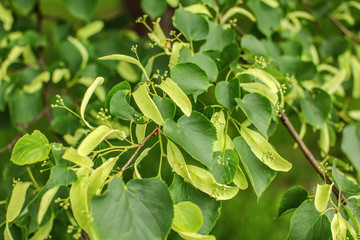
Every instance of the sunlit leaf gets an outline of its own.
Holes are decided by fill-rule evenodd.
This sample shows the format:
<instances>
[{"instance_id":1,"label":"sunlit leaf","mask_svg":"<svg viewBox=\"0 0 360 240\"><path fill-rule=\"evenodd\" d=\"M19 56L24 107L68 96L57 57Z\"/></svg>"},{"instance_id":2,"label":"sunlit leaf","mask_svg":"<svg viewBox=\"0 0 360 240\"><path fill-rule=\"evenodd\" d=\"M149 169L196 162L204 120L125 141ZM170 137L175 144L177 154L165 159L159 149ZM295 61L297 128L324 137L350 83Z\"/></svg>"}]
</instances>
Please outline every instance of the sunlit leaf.
<instances>
[{"instance_id":1,"label":"sunlit leaf","mask_svg":"<svg viewBox=\"0 0 360 240\"><path fill-rule=\"evenodd\" d=\"M17 182L14 187L7 207L6 216L6 220L7 222L11 222L15 220L18 216L22 210L26 195L28 189L31 184L30 182Z\"/></svg>"},{"instance_id":2,"label":"sunlit leaf","mask_svg":"<svg viewBox=\"0 0 360 240\"><path fill-rule=\"evenodd\" d=\"M315 207L319 212L323 212L326 210L332 189L332 185L326 184L327 183L320 185L318 183L315 196Z\"/></svg>"}]
</instances>

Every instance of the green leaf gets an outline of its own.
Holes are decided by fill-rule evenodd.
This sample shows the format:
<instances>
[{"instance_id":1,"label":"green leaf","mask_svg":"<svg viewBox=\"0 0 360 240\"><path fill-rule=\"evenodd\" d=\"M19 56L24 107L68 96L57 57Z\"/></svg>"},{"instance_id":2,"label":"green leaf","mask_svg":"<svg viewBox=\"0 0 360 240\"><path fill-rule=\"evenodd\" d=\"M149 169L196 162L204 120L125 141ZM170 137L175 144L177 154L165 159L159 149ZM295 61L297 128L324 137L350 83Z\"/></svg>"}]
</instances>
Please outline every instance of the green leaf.
<instances>
[{"instance_id":1,"label":"green leaf","mask_svg":"<svg viewBox=\"0 0 360 240\"><path fill-rule=\"evenodd\" d=\"M125 120L129 121L134 120L140 120L141 118L141 114L136 111L130 104L130 99L129 90L118 90L117 92L112 95L110 102L110 113L119 118Z\"/></svg>"},{"instance_id":2,"label":"green leaf","mask_svg":"<svg viewBox=\"0 0 360 240\"><path fill-rule=\"evenodd\" d=\"M180 117L177 123L169 119L165 122L163 131L165 135L178 144L187 151L187 152L206 166L211 168L213 143L215 142L216 138L216 129L206 117L200 113L193 111L189 117L185 116Z\"/></svg>"},{"instance_id":3,"label":"green leaf","mask_svg":"<svg viewBox=\"0 0 360 240\"><path fill-rule=\"evenodd\" d=\"M90 154L106 137L112 134L117 134L121 140L125 139L126 135L123 131L119 130L112 129L104 125L101 125L95 129L89 134L85 137L85 138L80 144L77 150L77 152L80 156L84 157Z\"/></svg>"},{"instance_id":4,"label":"green leaf","mask_svg":"<svg viewBox=\"0 0 360 240\"><path fill-rule=\"evenodd\" d=\"M77 181L72 184L69 195L73 215L79 226L86 231L90 238L91 239L100 239L90 212L90 207L88 203L87 190L88 190L89 168L80 167L77 172Z\"/></svg>"},{"instance_id":5,"label":"green leaf","mask_svg":"<svg viewBox=\"0 0 360 240\"><path fill-rule=\"evenodd\" d=\"M228 67L230 64L239 59L240 55L240 49L238 44L234 42L233 42L223 48L223 50L211 51L204 52L204 54L205 54L211 57L217 65L219 71L221 71Z\"/></svg>"},{"instance_id":6,"label":"green leaf","mask_svg":"<svg viewBox=\"0 0 360 240\"><path fill-rule=\"evenodd\" d=\"M332 103L331 98L328 93L318 88L313 88L311 92L306 91L304 97L300 99L300 104L306 120L309 124L317 128L321 128L328 118L332 107Z\"/></svg>"},{"instance_id":7,"label":"green leaf","mask_svg":"<svg viewBox=\"0 0 360 240\"><path fill-rule=\"evenodd\" d=\"M30 12L34 7L37 1L38 0L12 0L10 1L16 11L22 15L26 15L30 13Z\"/></svg>"},{"instance_id":8,"label":"green leaf","mask_svg":"<svg viewBox=\"0 0 360 240\"><path fill-rule=\"evenodd\" d=\"M245 175L243 171L241 170L240 166L238 166L236 171L234 179L233 178L233 183L242 190L244 190L248 188L248 183Z\"/></svg>"},{"instance_id":9,"label":"green leaf","mask_svg":"<svg viewBox=\"0 0 360 240\"><path fill-rule=\"evenodd\" d=\"M9 228L9 223L6 222L6 224L4 232L4 240L14 240L14 238L12 236L11 232Z\"/></svg>"},{"instance_id":10,"label":"green leaf","mask_svg":"<svg viewBox=\"0 0 360 240\"><path fill-rule=\"evenodd\" d=\"M138 143L142 142L144 140L147 126L147 124L137 124L135 128L135 132L137 140Z\"/></svg>"},{"instance_id":11,"label":"green leaf","mask_svg":"<svg viewBox=\"0 0 360 240\"><path fill-rule=\"evenodd\" d=\"M214 177L217 182L223 184L227 184L233 181L234 178L238 168L239 161L237 153L233 150L231 149L227 149L223 152L214 152L213 155L213 160L211 164L210 171Z\"/></svg>"},{"instance_id":12,"label":"green leaf","mask_svg":"<svg viewBox=\"0 0 360 240\"><path fill-rule=\"evenodd\" d=\"M138 170L138 166L143 159L148 155L148 152L152 149L149 147L145 149L141 152L141 153L137 158L134 163L134 166L133 179L142 179L140 172Z\"/></svg>"},{"instance_id":13,"label":"green leaf","mask_svg":"<svg viewBox=\"0 0 360 240\"><path fill-rule=\"evenodd\" d=\"M50 235L52 228L53 228L54 218L52 217L48 222L40 227L39 228L35 233L29 240L40 240L47 239Z\"/></svg>"},{"instance_id":14,"label":"green leaf","mask_svg":"<svg viewBox=\"0 0 360 240\"><path fill-rule=\"evenodd\" d=\"M165 92L183 112L186 116L190 116L192 111L192 105L188 97L187 96L181 89L172 79L168 78L166 78L166 80L161 82L161 84L157 85L157 86Z\"/></svg>"},{"instance_id":15,"label":"green leaf","mask_svg":"<svg viewBox=\"0 0 360 240\"><path fill-rule=\"evenodd\" d=\"M173 217L173 204L168 190L166 184L162 180L155 178L130 180L126 186L123 181L117 177L114 177L110 184L107 192L103 195L94 197L91 201L92 214L97 228L102 239L149 239L164 239L170 229Z\"/></svg>"},{"instance_id":16,"label":"green leaf","mask_svg":"<svg viewBox=\"0 0 360 240\"><path fill-rule=\"evenodd\" d=\"M270 125L271 120L272 116L272 107L270 101L265 97L257 93L252 93L247 95L241 99L236 98L235 100L240 107L248 118L253 124L260 132L263 136L267 137L267 131Z\"/></svg>"},{"instance_id":17,"label":"green leaf","mask_svg":"<svg viewBox=\"0 0 360 240\"><path fill-rule=\"evenodd\" d=\"M77 1L69 0L65 0L65 2L71 14L76 17L82 20L89 20L92 16L95 10L95 8L97 4L97 0L75 0Z\"/></svg>"},{"instance_id":18,"label":"green leaf","mask_svg":"<svg viewBox=\"0 0 360 240\"><path fill-rule=\"evenodd\" d=\"M11 157L12 162L18 165L22 165L31 164L45 160L48 156L50 152L50 146L47 138L40 131L36 130L30 135L26 134L19 139L16 143L13 150Z\"/></svg>"},{"instance_id":19,"label":"green leaf","mask_svg":"<svg viewBox=\"0 0 360 240\"><path fill-rule=\"evenodd\" d=\"M37 223L40 225L52 201L60 186L61 185L58 185L46 191L42 197L41 198L38 212L37 217Z\"/></svg>"},{"instance_id":20,"label":"green leaf","mask_svg":"<svg viewBox=\"0 0 360 240\"><path fill-rule=\"evenodd\" d=\"M190 50L186 47L182 47L180 51L180 55L179 59L181 63L190 62L194 63L199 66L199 67L205 71L208 77L209 81L214 82L217 80L218 72L217 66L215 62L208 56L203 53L200 53L192 54Z\"/></svg>"},{"instance_id":21,"label":"green leaf","mask_svg":"<svg viewBox=\"0 0 360 240\"><path fill-rule=\"evenodd\" d=\"M175 12L173 20L173 25L179 30L180 30L188 41L195 41L202 40L206 38L209 32L209 25L206 19L203 17L187 11L180 7Z\"/></svg>"},{"instance_id":22,"label":"green leaf","mask_svg":"<svg viewBox=\"0 0 360 240\"><path fill-rule=\"evenodd\" d=\"M316 66L315 66L313 62L305 61L303 61L295 57L286 55L288 56L281 56L278 61L280 70L284 75L288 74L290 75L294 75L297 80L300 81L311 80L316 76L317 72Z\"/></svg>"},{"instance_id":23,"label":"green leaf","mask_svg":"<svg viewBox=\"0 0 360 240\"><path fill-rule=\"evenodd\" d=\"M357 99L360 98L360 62L357 57L353 56L352 56L350 61L351 65L352 74L353 78L353 83L352 94L353 98Z\"/></svg>"},{"instance_id":24,"label":"green leaf","mask_svg":"<svg viewBox=\"0 0 360 240\"><path fill-rule=\"evenodd\" d=\"M334 160L332 168L332 175L336 183L341 191L356 195L359 194L360 194L360 186L353 181L346 177L342 172L338 170L336 165L337 161L335 160Z\"/></svg>"},{"instance_id":25,"label":"green leaf","mask_svg":"<svg viewBox=\"0 0 360 240\"><path fill-rule=\"evenodd\" d=\"M197 188L203 192L219 200L224 200L233 198L238 192L238 188L224 185L217 183L215 179L212 174L204 169L191 165L187 165L180 151L175 144L168 140L167 151L167 156L169 164L174 171L188 182L190 182L193 186Z\"/></svg>"},{"instance_id":26,"label":"green leaf","mask_svg":"<svg viewBox=\"0 0 360 240\"><path fill-rule=\"evenodd\" d=\"M272 103L274 105L276 105L278 101L278 95L269 87L261 83L240 83L241 88L251 93L257 93L262 95L269 99Z\"/></svg>"},{"instance_id":27,"label":"green leaf","mask_svg":"<svg viewBox=\"0 0 360 240\"><path fill-rule=\"evenodd\" d=\"M294 186L286 191L282 196L281 198L280 205L278 211L278 217L279 217L291 210L293 210L297 208L308 198L308 194L307 190L300 186Z\"/></svg>"},{"instance_id":28,"label":"green leaf","mask_svg":"<svg viewBox=\"0 0 360 240\"><path fill-rule=\"evenodd\" d=\"M12 14L12 12L10 10L3 7L1 3L0 5L0 19L3 23L3 26L4 30L8 31L11 30L12 25L14 20ZM8 226L6 226L6 229L8 229Z\"/></svg>"},{"instance_id":29,"label":"green leaf","mask_svg":"<svg viewBox=\"0 0 360 240\"><path fill-rule=\"evenodd\" d=\"M282 12L281 8L273 8L262 2L257 0L251 0L247 2L247 4L254 14L256 18L256 22L257 26L262 33L268 37L270 37L273 32L279 27L282 17Z\"/></svg>"},{"instance_id":30,"label":"green leaf","mask_svg":"<svg viewBox=\"0 0 360 240\"><path fill-rule=\"evenodd\" d=\"M194 97L202 93L207 90L210 86L208 78L206 72L197 65L193 63L181 63L174 66L171 70L171 76L172 80L176 82L181 89L183 90L186 95L194 94Z\"/></svg>"},{"instance_id":31,"label":"green leaf","mask_svg":"<svg viewBox=\"0 0 360 240\"><path fill-rule=\"evenodd\" d=\"M97 77L95 80L86 91L82 100L80 107L80 115L86 126L87 126L91 129L93 129L93 127L86 121L84 116L86 108L91 97L95 91L95 89L99 86L104 82L104 78L100 77Z\"/></svg>"},{"instance_id":32,"label":"green leaf","mask_svg":"<svg viewBox=\"0 0 360 240\"><path fill-rule=\"evenodd\" d=\"M102 21L94 21L77 30L77 36L80 40L85 41L92 36L98 33L102 30L104 26L104 22Z\"/></svg>"},{"instance_id":33,"label":"green leaf","mask_svg":"<svg viewBox=\"0 0 360 240\"><path fill-rule=\"evenodd\" d=\"M198 190L191 185L187 183L179 176L175 173L173 181L169 189L173 200L175 204L185 201L190 201L196 204L201 210L203 217L203 224L198 232L201 234L208 234L214 226L216 222L220 215L221 202Z\"/></svg>"},{"instance_id":34,"label":"green leaf","mask_svg":"<svg viewBox=\"0 0 360 240\"><path fill-rule=\"evenodd\" d=\"M253 53L256 56L261 57L267 57L269 54L266 49L262 42L257 38L254 36L250 34L247 34L243 36L241 40L241 47L246 49Z\"/></svg>"},{"instance_id":35,"label":"green leaf","mask_svg":"<svg viewBox=\"0 0 360 240\"><path fill-rule=\"evenodd\" d=\"M331 221L331 226L332 238L335 240L341 240L346 239L346 236L347 230L345 221L342 216L340 212L337 212L334 216L332 222Z\"/></svg>"},{"instance_id":36,"label":"green leaf","mask_svg":"<svg viewBox=\"0 0 360 240\"><path fill-rule=\"evenodd\" d=\"M314 239L321 240L328 240L331 236L330 223L326 215L319 212L316 209L313 201L305 200L297 209L293 215L290 222L290 231L288 236L288 240L294 240L303 239L310 240Z\"/></svg>"},{"instance_id":37,"label":"green leaf","mask_svg":"<svg viewBox=\"0 0 360 240\"><path fill-rule=\"evenodd\" d=\"M143 11L151 17L151 19L155 19L157 17L161 16L165 11L167 7L167 4L165 0L141 0L140 4Z\"/></svg>"},{"instance_id":38,"label":"green leaf","mask_svg":"<svg viewBox=\"0 0 360 240\"><path fill-rule=\"evenodd\" d=\"M114 94L118 92L120 90L126 90L131 91L131 87L128 81L123 81L117 84L113 87L111 89L108 93L106 97L105 108L109 109L110 111L110 104L112 97L113 99Z\"/></svg>"},{"instance_id":39,"label":"green leaf","mask_svg":"<svg viewBox=\"0 0 360 240\"><path fill-rule=\"evenodd\" d=\"M134 99L139 108L144 115L152 120L157 124L159 125L163 125L164 124L164 120L162 117L160 112L153 101L150 97L148 92L147 85L143 83L144 84L140 84L138 88L133 94Z\"/></svg>"},{"instance_id":40,"label":"green leaf","mask_svg":"<svg viewBox=\"0 0 360 240\"><path fill-rule=\"evenodd\" d=\"M225 29L222 24L217 24L213 22L209 22L209 33L206 39L206 42L201 46L200 50L203 51L215 50L222 51L223 49L234 41L236 36L233 30L231 29Z\"/></svg>"},{"instance_id":41,"label":"green leaf","mask_svg":"<svg viewBox=\"0 0 360 240\"><path fill-rule=\"evenodd\" d=\"M233 149L233 146L231 146L232 142L225 133L226 121L224 111L219 111L221 112L216 112L212 115L211 119L211 123L213 124L216 129L217 140L214 142L213 146L213 150L214 152L218 151L220 152L224 150L225 149Z\"/></svg>"},{"instance_id":42,"label":"green leaf","mask_svg":"<svg viewBox=\"0 0 360 240\"><path fill-rule=\"evenodd\" d=\"M97 193L97 190L101 188L103 185L105 181L109 176L118 159L118 157L114 157L107 160L94 170L89 177L88 182L88 190L87 188L88 199L91 199L92 196Z\"/></svg>"},{"instance_id":43,"label":"green leaf","mask_svg":"<svg viewBox=\"0 0 360 240\"><path fill-rule=\"evenodd\" d=\"M199 207L195 204L189 201L184 201L179 203L174 206L174 218L172 223L172 227L175 231L192 232L197 233L198 231L201 227L203 223L203 218L202 213Z\"/></svg>"},{"instance_id":44,"label":"green leaf","mask_svg":"<svg viewBox=\"0 0 360 240\"><path fill-rule=\"evenodd\" d=\"M234 110L233 109L236 105L235 98L240 98L240 88L238 79L234 78L228 82L224 81L217 83L215 89L215 95L218 102L225 107L230 111Z\"/></svg>"},{"instance_id":45,"label":"green leaf","mask_svg":"<svg viewBox=\"0 0 360 240\"><path fill-rule=\"evenodd\" d=\"M51 168L50 176L48 181L46 184L46 189L50 189L53 188L58 185L65 185L65 186L69 185L75 181L77 180L75 172L71 169L71 164L70 162L63 159L62 157L65 151L63 147L60 144L56 143L52 143L51 146L52 155L55 160L55 167Z\"/></svg>"},{"instance_id":46,"label":"green leaf","mask_svg":"<svg viewBox=\"0 0 360 240\"><path fill-rule=\"evenodd\" d=\"M28 189L31 184L30 182L16 182L15 186L14 187L7 207L6 216L6 222L11 222L15 220L17 218L21 211L23 207L25 200L26 194Z\"/></svg>"},{"instance_id":47,"label":"green leaf","mask_svg":"<svg viewBox=\"0 0 360 240\"><path fill-rule=\"evenodd\" d=\"M317 184L317 187L315 197L315 207L319 212L323 212L326 210L330 197L330 195L332 191L332 185L326 184L326 183L322 185Z\"/></svg>"},{"instance_id":48,"label":"green leaf","mask_svg":"<svg viewBox=\"0 0 360 240\"><path fill-rule=\"evenodd\" d=\"M342 151L348 158L357 171L358 172L360 172L360 147L359 149L360 143L360 129L359 127L355 128L354 126L350 125L349 125L344 128L342 135L341 148Z\"/></svg>"},{"instance_id":49,"label":"green leaf","mask_svg":"<svg viewBox=\"0 0 360 240\"><path fill-rule=\"evenodd\" d=\"M253 14L244 8L238 7L232 7L225 13L221 20L221 24L223 25L224 24L233 16L237 14L240 14L247 17L247 18L253 22L257 21L256 20L255 16L253 16Z\"/></svg>"},{"instance_id":50,"label":"green leaf","mask_svg":"<svg viewBox=\"0 0 360 240\"><path fill-rule=\"evenodd\" d=\"M170 119L174 118L176 111L176 107L174 103L170 98L166 97L161 98L160 96L155 95L154 97L153 95L153 100L156 106L160 112L163 119Z\"/></svg>"},{"instance_id":51,"label":"green leaf","mask_svg":"<svg viewBox=\"0 0 360 240\"><path fill-rule=\"evenodd\" d=\"M244 167L246 173L251 183L258 198L259 199L263 192L268 186L272 182L276 175L276 171L272 170L256 157L250 148L245 141L243 137L239 136L233 140L235 149L239 155Z\"/></svg>"},{"instance_id":52,"label":"green leaf","mask_svg":"<svg viewBox=\"0 0 360 240\"><path fill-rule=\"evenodd\" d=\"M260 134L242 125L241 128L241 135L245 140L256 157L269 167L274 170L279 171L288 171L292 168L292 164L284 159L278 154L267 140Z\"/></svg>"}]
</instances>

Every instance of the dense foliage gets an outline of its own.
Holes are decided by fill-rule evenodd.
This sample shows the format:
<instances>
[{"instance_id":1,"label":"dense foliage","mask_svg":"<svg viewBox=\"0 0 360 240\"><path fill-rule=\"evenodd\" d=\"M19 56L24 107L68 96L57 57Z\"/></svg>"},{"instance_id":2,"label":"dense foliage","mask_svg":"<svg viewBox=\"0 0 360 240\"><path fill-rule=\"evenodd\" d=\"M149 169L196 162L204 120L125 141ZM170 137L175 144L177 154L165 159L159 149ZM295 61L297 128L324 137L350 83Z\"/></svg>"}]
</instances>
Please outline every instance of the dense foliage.
<instances>
[{"instance_id":1,"label":"dense foliage","mask_svg":"<svg viewBox=\"0 0 360 240\"><path fill-rule=\"evenodd\" d=\"M270 136L277 134L277 126L282 123L294 138L294 144L304 152L304 161L309 160L308 170L319 174L324 181L312 192L296 185L283 194L278 211L279 217L292 212L288 239L358 239L360 228L360 178L360 39L357 32L360 22L360 5L357 1L232 0L142 0L140 6L145 15L141 15L133 25L129 11L122 11L131 1L61 0L3 0L0 6L0 109L19 134L13 139L1 136L6 142L0 152L10 150L11 156L2 159L1 228L5 239L104 239L215 239L211 232L221 213L221 201L228 200L250 186L259 198L279 172L288 172L292 167L291 159L284 159L269 141ZM311 128L319 143L313 154L302 140ZM299 136L287 116L300 122Z\"/></svg>"}]
</instances>

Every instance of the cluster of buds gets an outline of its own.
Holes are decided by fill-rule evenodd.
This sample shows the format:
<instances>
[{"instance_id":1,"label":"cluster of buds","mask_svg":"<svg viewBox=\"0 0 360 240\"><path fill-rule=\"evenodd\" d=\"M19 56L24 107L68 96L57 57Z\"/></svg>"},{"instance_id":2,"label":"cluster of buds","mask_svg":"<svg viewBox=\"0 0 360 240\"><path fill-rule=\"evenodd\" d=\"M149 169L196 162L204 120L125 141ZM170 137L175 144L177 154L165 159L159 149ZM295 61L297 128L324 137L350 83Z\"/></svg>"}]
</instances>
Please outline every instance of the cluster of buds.
<instances>
[{"instance_id":1,"label":"cluster of buds","mask_svg":"<svg viewBox=\"0 0 360 240\"><path fill-rule=\"evenodd\" d=\"M106 121L110 119L111 117L109 113L109 110L107 108L103 109L105 108L100 108L100 111L98 113L96 117L101 120Z\"/></svg>"},{"instance_id":2,"label":"cluster of buds","mask_svg":"<svg viewBox=\"0 0 360 240\"><path fill-rule=\"evenodd\" d=\"M236 26L237 24L238 19L236 18L232 19L231 20L230 18L229 23L231 26Z\"/></svg>"},{"instance_id":3,"label":"cluster of buds","mask_svg":"<svg viewBox=\"0 0 360 240\"><path fill-rule=\"evenodd\" d=\"M72 235L74 239L80 239L82 230L81 229L81 228L76 227L78 226L69 225L67 229L67 233L70 234L74 232L76 229L76 232Z\"/></svg>"},{"instance_id":4,"label":"cluster of buds","mask_svg":"<svg viewBox=\"0 0 360 240\"><path fill-rule=\"evenodd\" d=\"M146 18L147 20L148 15L144 14L144 15L137 18L135 22L137 23L141 23L145 24L146 22Z\"/></svg>"},{"instance_id":5,"label":"cluster of buds","mask_svg":"<svg viewBox=\"0 0 360 240\"><path fill-rule=\"evenodd\" d=\"M154 79L161 79L162 80L167 77L168 73L167 69L162 76L160 73L160 71L159 68L153 76Z\"/></svg>"},{"instance_id":6,"label":"cluster of buds","mask_svg":"<svg viewBox=\"0 0 360 240\"><path fill-rule=\"evenodd\" d=\"M12 185L13 187L17 184L15 183L21 182L20 178L17 179L13 178L13 181Z\"/></svg>"},{"instance_id":7,"label":"cluster of buds","mask_svg":"<svg viewBox=\"0 0 360 240\"><path fill-rule=\"evenodd\" d=\"M57 100L56 99L56 104L51 104L52 109L53 108L58 107L64 107L64 105L65 105L63 100L60 95L57 94L56 96Z\"/></svg>"},{"instance_id":8,"label":"cluster of buds","mask_svg":"<svg viewBox=\"0 0 360 240\"><path fill-rule=\"evenodd\" d=\"M65 210L67 210L68 209L70 205L69 198L64 199L58 198L54 200L54 202L59 204L59 206L63 208Z\"/></svg>"},{"instance_id":9,"label":"cluster of buds","mask_svg":"<svg viewBox=\"0 0 360 240\"><path fill-rule=\"evenodd\" d=\"M267 63L264 57L263 56L257 57L259 56L255 56L255 64L258 64L261 68L265 68L267 67Z\"/></svg>"}]
</instances>

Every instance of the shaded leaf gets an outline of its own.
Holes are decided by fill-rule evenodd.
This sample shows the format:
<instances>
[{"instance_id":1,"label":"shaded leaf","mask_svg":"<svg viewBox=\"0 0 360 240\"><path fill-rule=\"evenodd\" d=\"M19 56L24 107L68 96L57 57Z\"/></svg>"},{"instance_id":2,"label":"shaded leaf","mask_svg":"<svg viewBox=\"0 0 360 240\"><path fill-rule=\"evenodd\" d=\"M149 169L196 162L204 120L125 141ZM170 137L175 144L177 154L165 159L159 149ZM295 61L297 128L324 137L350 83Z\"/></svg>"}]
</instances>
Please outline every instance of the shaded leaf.
<instances>
[{"instance_id":1,"label":"shaded leaf","mask_svg":"<svg viewBox=\"0 0 360 240\"><path fill-rule=\"evenodd\" d=\"M341 148L342 152L346 155L357 171L358 172L360 172L360 132L359 127L355 127L351 125L347 125L343 130L342 135Z\"/></svg>"},{"instance_id":2,"label":"shaded leaf","mask_svg":"<svg viewBox=\"0 0 360 240\"><path fill-rule=\"evenodd\" d=\"M279 217L291 210L298 208L308 197L308 193L307 190L300 186L294 186L286 191L282 196L281 198L280 205L278 211L278 217Z\"/></svg>"},{"instance_id":3,"label":"shaded leaf","mask_svg":"<svg viewBox=\"0 0 360 240\"><path fill-rule=\"evenodd\" d=\"M176 107L173 101L170 99L166 97L162 98L159 96L155 95L154 97L153 95L153 100L156 106L160 112L164 120L174 118L176 110Z\"/></svg>"},{"instance_id":4,"label":"shaded leaf","mask_svg":"<svg viewBox=\"0 0 360 240\"><path fill-rule=\"evenodd\" d=\"M97 0L75 0L77 1L69 0L65 0L66 3L69 10L72 15L80 19L85 20L89 20L95 10L95 8L97 4Z\"/></svg>"},{"instance_id":5,"label":"shaded leaf","mask_svg":"<svg viewBox=\"0 0 360 240\"><path fill-rule=\"evenodd\" d=\"M341 191L346 192L352 194L360 194L360 186L351 180L346 177L342 172L338 170L336 165L337 161L335 160L334 160L332 168L332 175L336 183L341 190Z\"/></svg>"},{"instance_id":6,"label":"shaded leaf","mask_svg":"<svg viewBox=\"0 0 360 240\"><path fill-rule=\"evenodd\" d=\"M240 88L238 79L234 78L235 79L232 79L228 82L223 81L216 84L215 91L215 95L218 102L225 107L231 112L236 105L236 101L235 100L236 98L240 98Z\"/></svg>"},{"instance_id":7,"label":"shaded leaf","mask_svg":"<svg viewBox=\"0 0 360 240\"><path fill-rule=\"evenodd\" d=\"M213 162L212 160L210 171L214 177L217 182L223 184L227 184L233 181L234 178L238 168L239 160L237 155L235 151L231 149L227 149L223 152L214 152L213 155Z\"/></svg>"}]
</instances>

